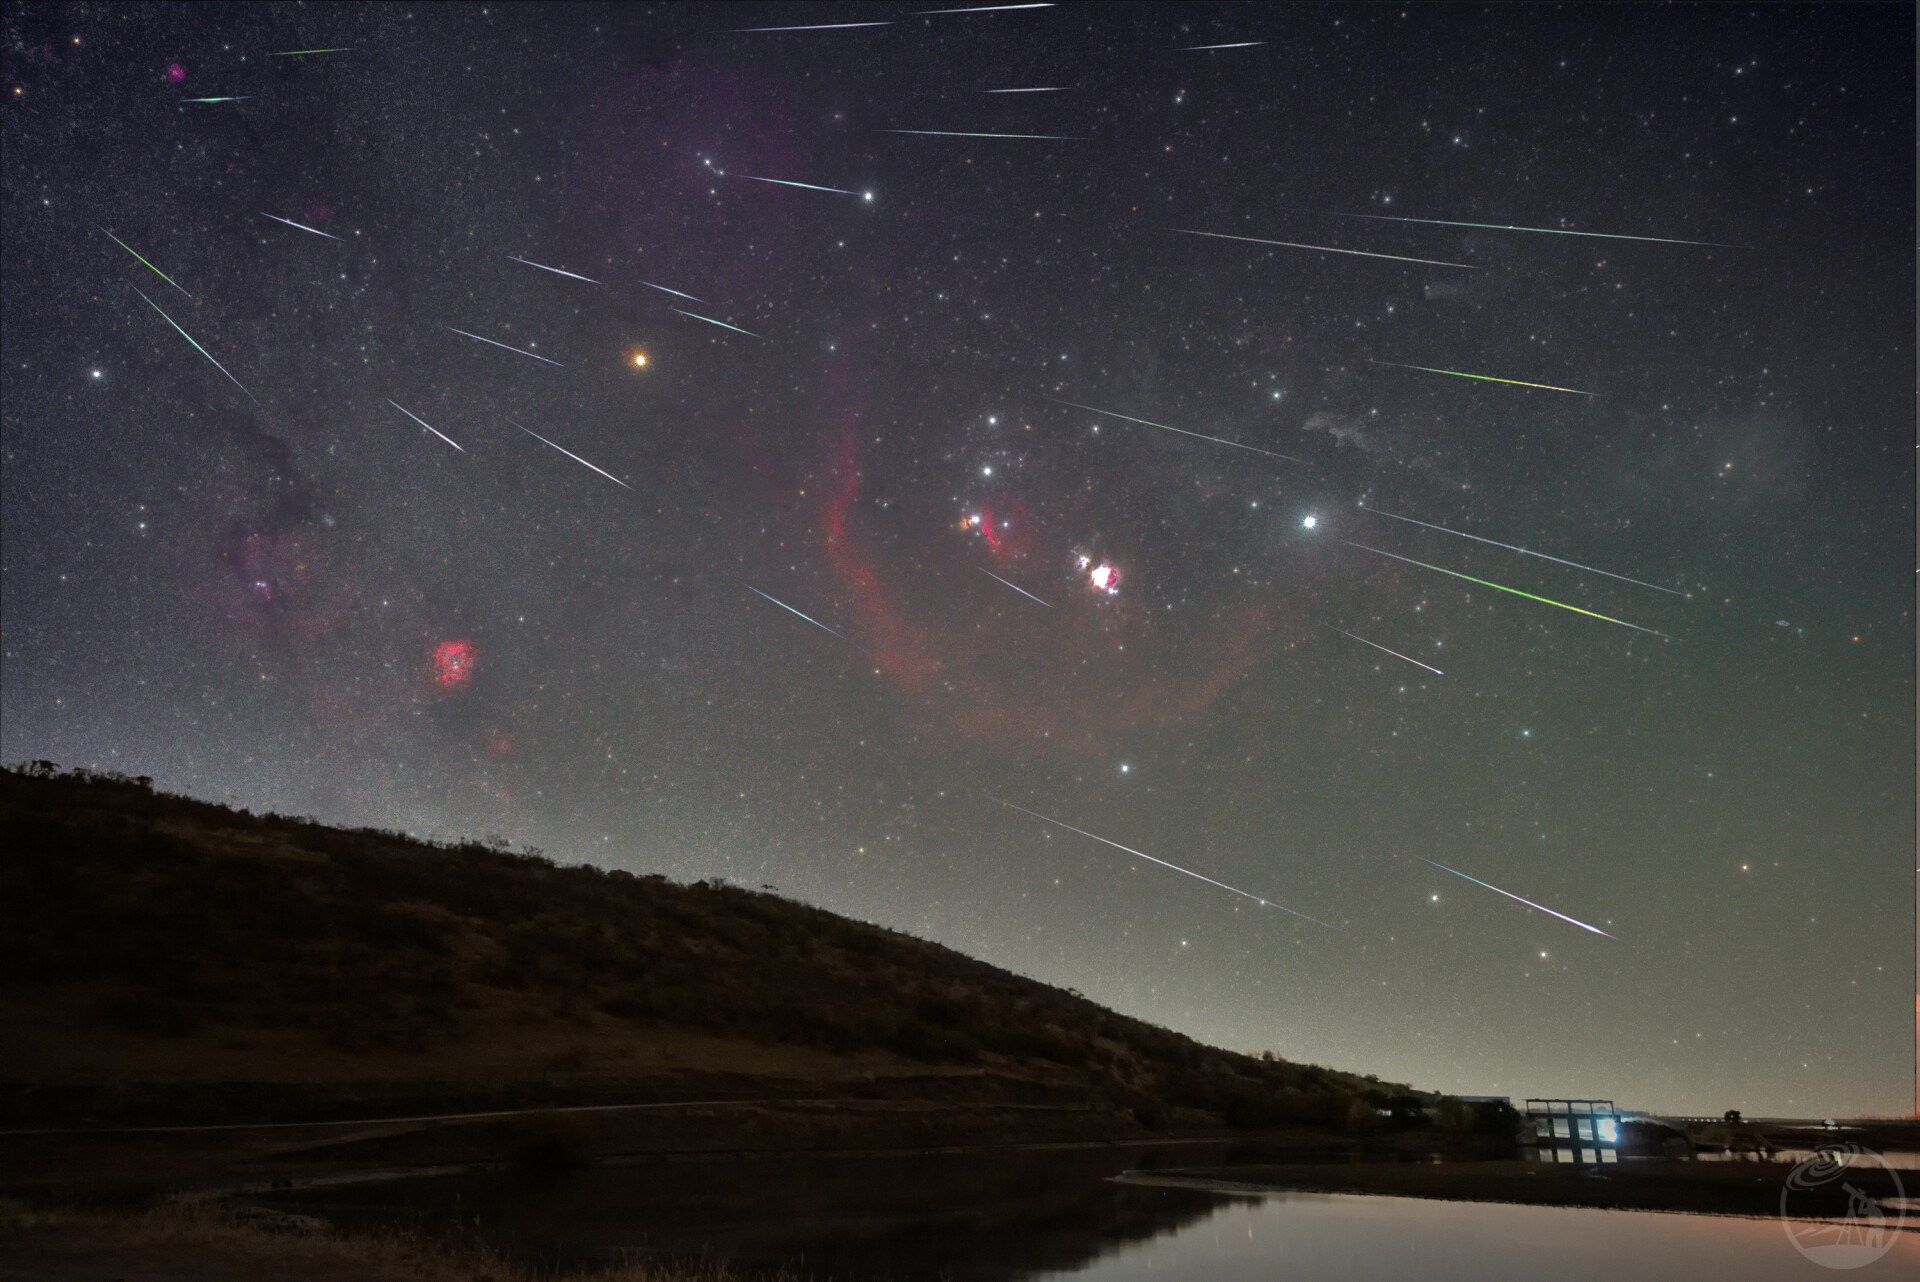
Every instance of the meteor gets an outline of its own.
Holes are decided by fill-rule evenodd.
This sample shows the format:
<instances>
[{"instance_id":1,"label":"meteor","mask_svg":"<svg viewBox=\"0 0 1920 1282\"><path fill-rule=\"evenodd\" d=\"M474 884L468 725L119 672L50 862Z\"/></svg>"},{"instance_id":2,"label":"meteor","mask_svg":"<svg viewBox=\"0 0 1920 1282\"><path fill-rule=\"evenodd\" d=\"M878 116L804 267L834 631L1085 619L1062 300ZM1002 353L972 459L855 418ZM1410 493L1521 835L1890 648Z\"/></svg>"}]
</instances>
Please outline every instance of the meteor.
<instances>
[{"instance_id":1,"label":"meteor","mask_svg":"<svg viewBox=\"0 0 1920 1282\"><path fill-rule=\"evenodd\" d=\"M1032 88L1012 88L985 90L985 93L1001 94L1038 92L1054 92L1061 91L1061 87L1034 87Z\"/></svg>"},{"instance_id":2,"label":"meteor","mask_svg":"<svg viewBox=\"0 0 1920 1282\"><path fill-rule=\"evenodd\" d=\"M514 256L507 255L510 260L529 265L588 283L599 285L603 283L583 276Z\"/></svg>"},{"instance_id":3,"label":"meteor","mask_svg":"<svg viewBox=\"0 0 1920 1282\"><path fill-rule=\"evenodd\" d=\"M1251 42L1242 42L1184 47L1182 51L1193 51L1251 47L1268 43L1264 41L1255 41Z\"/></svg>"},{"instance_id":4,"label":"meteor","mask_svg":"<svg viewBox=\"0 0 1920 1282\"><path fill-rule=\"evenodd\" d=\"M900 129L883 129L878 132L927 136L991 137L998 138L1065 140L1086 140L1083 138L1065 136L949 131L906 130Z\"/></svg>"},{"instance_id":5,"label":"meteor","mask_svg":"<svg viewBox=\"0 0 1920 1282\"><path fill-rule=\"evenodd\" d=\"M1374 514L1440 531L1548 560L1557 563L1684 597L1688 594L1624 576L1536 552L1513 545L1509 545L1488 539L1424 522L1387 513L1377 509L1365 508Z\"/></svg>"},{"instance_id":6,"label":"meteor","mask_svg":"<svg viewBox=\"0 0 1920 1282\"><path fill-rule=\"evenodd\" d=\"M671 308L680 314L741 333L765 341L762 337L733 325L707 317L692 313L676 308Z\"/></svg>"},{"instance_id":7,"label":"meteor","mask_svg":"<svg viewBox=\"0 0 1920 1282\"><path fill-rule=\"evenodd\" d=\"M1048 823L1064 828L1152 862L1254 901L1262 906L1273 907L1331 929L1342 929L1253 894L1238 889L1191 870L1122 845L1060 821L1005 801L989 797L1003 806L1017 810Z\"/></svg>"},{"instance_id":8,"label":"meteor","mask_svg":"<svg viewBox=\"0 0 1920 1282\"><path fill-rule=\"evenodd\" d=\"M182 103L219 103L250 100L251 95L244 96L224 97L207 97L183 99Z\"/></svg>"},{"instance_id":9,"label":"meteor","mask_svg":"<svg viewBox=\"0 0 1920 1282\"><path fill-rule=\"evenodd\" d=\"M632 487L621 481L616 477L584 459L512 420L507 420L516 427L574 460L591 469L617 484L632 491Z\"/></svg>"},{"instance_id":10,"label":"meteor","mask_svg":"<svg viewBox=\"0 0 1920 1282\"><path fill-rule=\"evenodd\" d=\"M1048 608L1053 608L1050 604L1012 583L980 567L976 567L980 572Z\"/></svg>"},{"instance_id":11,"label":"meteor","mask_svg":"<svg viewBox=\"0 0 1920 1282\"><path fill-rule=\"evenodd\" d=\"M265 212L261 215L296 228L337 241L340 241L344 238L283 218Z\"/></svg>"},{"instance_id":12,"label":"meteor","mask_svg":"<svg viewBox=\"0 0 1920 1282\"><path fill-rule=\"evenodd\" d=\"M1167 228L1177 233L1271 245L1300 248L1314 251L1370 257L1405 262L1452 267L1470 270L1481 270L1478 266L1348 249L1321 246L1183 229Z\"/></svg>"},{"instance_id":13,"label":"meteor","mask_svg":"<svg viewBox=\"0 0 1920 1282\"><path fill-rule=\"evenodd\" d=\"M813 625L831 634L864 653L870 653L854 644L842 634L754 587L741 581L742 586L774 604L794 614Z\"/></svg>"},{"instance_id":14,"label":"meteor","mask_svg":"<svg viewBox=\"0 0 1920 1282\"><path fill-rule=\"evenodd\" d=\"M1436 373L1477 380L1566 392L1591 397L1598 393L1522 381L1434 368L1409 365L1366 358L1371 363L1388 366Z\"/></svg>"},{"instance_id":15,"label":"meteor","mask_svg":"<svg viewBox=\"0 0 1920 1282\"><path fill-rule=\"evenodd\" d=\"M486 343L525 355L537 360L563 367L560 363L519 348L514 347L464 331L458 330L448 326L449 331Z\"/></svg>"},{"instance_id":16,"label":"meteor","mask_svg":"<svg viewBox=\"0 0 1920 1282\"><path fill-rule=\"evenodd\" d=\"M1667 634L1629 623L1574 606L1558 602L1513 588L1493 583L1391 553L1343 540L1348 545L1478 584L1616 624L1668 639L1673 639Z\"/></svg>"},{"instance_id":17,"label":"meteor","mask_svg":"<svg viewBox=\"0 0 1920 1282\"><path fill-rule=\"evenodd\" d=\"M750 179L758 181L839 194L860 195L861 193L806 183L760 177L742 174L736 174L731 176Z\"/></svg>"},{"instance_id":18,"label":"meteor","mask_svg":"<svg viewBox=\"0 0 1920 1282\"><path fill-rule=\"evenodd\" d=\"M336 47L294 51L290 51L269 53L265 56L300 56L336 52L351 51L353 47Z\"/></svg>"},{"instance_id":19,"label":"meteor","mask_svg":"<svg viewBox=\"0 0 1920 1282\"><path fill-rule=\"evenodd\" d=\"M135 287L131 288L158 313L198 351L212 363L257 405L261 403L229 372L155 303Z\"/></svg>"},{"instance_id":20,"label":"meteor","mask_svg":"<svg viewBox=\"0 0 1920 1282\"><path fill-rule=\"evenodd\" d=\"M388 403L457 450L461 452L467 452L449 437L434 428L416 415L389 399Z\"/></svg>"},{"instance_id":21,"label":"meteor","mask_svg":"<svg viewBox=\"0 0 1920 1282\"><path fill-rule=\"evenodd\" d=\"M694 301L699 302L703 301L682 292L648 282L642 281L641 283L657 290L671 294Z\"/></svg>"},{"instance_id":22,"label":"meteor","mask_svg":"<svg viewBox=\"0 0 1920 1282\"><path fill-rule=\"evenodd\" d=\"M1491 890L1588 931L1617 941L1617 937L1595 927L1545 907L1446 866L1415 855L1424 862Z\"/></svg>"},{"instance_id":23,"label":"meteor","mask_svg":"<svg viewBox=\"0 0 1920 1282\"><path fill-rule=\"evenodd\" d=\"M1332 625L1323 623L1322 625L1345 636L1368 645L1439 675L1445 675L1441 670L1394 651Z\"/></svg>"},{"instance_id":24,"label":"meteor","mask_svg":"<svg viewBox=\"0 0 1920 1282\"><path fill-rule=\"evenodd\" d=\"M1042 399L1077 408L1214 442L1285 460L1305 463L1306 461L1275 452L1261 449L1234 441L1193 432L1121 414L1042 395Z\"/></svg>"},{"instance_id":25,"label":"meteor","mask_svg":"<svg viewBox=\"0 0 1920 1282\"><path fill-rule=\"evenodd\" d=\"M736 33L796 31L809 30L840 29L892 25L886 21L870 22L824 24L738 29L732 29Z\"/></svg>"},{"instance_id":26,"label":"meteor","mask_svg":"<svg viewBox=\"0 0 1920 1282\"><path fill-rule=\"evenodd\" d=\"M1334 213L1335 216L1407 223L1460 226L1487 229L1508 230L1649 242L1732 248L1739 247L1723 243L1575 231L1564 229L1531 227L1455 221L1344 213Z\"/></svg>"},{"instance_id":27,"label":"meteor","mask_svg":"<svg viewBox=\"0 0 1920 1282\"><path fill-rule=\"evenodd\" d=\"M191 299L194 297L186 291L168 276L146 259L117 238L103 227L99 228L124 249L133 256L158 274L170 284L174 285L175 289L179 289L182 293L187 295Z\"/></svg>"},{"instance_id":28,"label":"meteor","mask_svg":"<svg viewBox=\"0 0 1920 1282\"><path fill-rule=\"evenodd\" d=\"M1036 9L1043 7L1054 7L1054 3L1020 3L1000 5L958 8L924 11L916 11L916 16L1014 10Z\"/></svg>"}]
</instances>

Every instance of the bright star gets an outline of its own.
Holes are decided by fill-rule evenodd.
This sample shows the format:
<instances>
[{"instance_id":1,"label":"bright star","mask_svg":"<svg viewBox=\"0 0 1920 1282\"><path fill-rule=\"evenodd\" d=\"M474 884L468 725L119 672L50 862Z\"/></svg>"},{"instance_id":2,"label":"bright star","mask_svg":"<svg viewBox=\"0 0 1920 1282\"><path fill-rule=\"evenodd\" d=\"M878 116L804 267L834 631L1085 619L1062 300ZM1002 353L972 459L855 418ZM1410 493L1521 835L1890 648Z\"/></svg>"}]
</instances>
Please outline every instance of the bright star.
<instances>
[{"instance_id":1,"label":"bright star","mask_svg":"<svg viewBox=\"0 0 1920 1282\"><path fill-rule=\"evenodd\" d=\"M1316 527L1317 523L1317 516L1309 515L1303 520L1303 526L1308 529L1312 529Z\"/></svg>"}]
</instances>

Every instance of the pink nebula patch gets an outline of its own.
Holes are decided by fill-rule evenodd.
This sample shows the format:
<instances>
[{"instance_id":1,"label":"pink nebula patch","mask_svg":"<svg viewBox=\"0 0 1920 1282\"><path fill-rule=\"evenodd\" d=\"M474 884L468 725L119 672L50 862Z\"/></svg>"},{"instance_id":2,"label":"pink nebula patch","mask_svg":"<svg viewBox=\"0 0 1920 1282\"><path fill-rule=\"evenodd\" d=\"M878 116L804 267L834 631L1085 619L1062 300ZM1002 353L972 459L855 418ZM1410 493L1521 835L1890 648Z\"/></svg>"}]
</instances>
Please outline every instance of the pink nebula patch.
<instances>
[{"instance_id":1,"label":"pink nebula patch","mask_svg":"<svg viewBox=\"0 0 1920 1282\"><path fill-rule=\"evenodd\" d=\"M439 687L446 690L458 690L469 684L477 666L477 652L472 644L465 640L449 640L439 644L433 652L434 680Z\"/></svg>"},{"instance_id":2,"label":"pink nebula patch","mask_svg":"<svg viewBox=\"0 0 1920 1282\"><path fill-rule=\"evenodd\" d=\"M182 65L176 62L169 65L166 71L166 77L172 84L179 84L185 80L186 73Z\"/></svg>"}]
</instances>

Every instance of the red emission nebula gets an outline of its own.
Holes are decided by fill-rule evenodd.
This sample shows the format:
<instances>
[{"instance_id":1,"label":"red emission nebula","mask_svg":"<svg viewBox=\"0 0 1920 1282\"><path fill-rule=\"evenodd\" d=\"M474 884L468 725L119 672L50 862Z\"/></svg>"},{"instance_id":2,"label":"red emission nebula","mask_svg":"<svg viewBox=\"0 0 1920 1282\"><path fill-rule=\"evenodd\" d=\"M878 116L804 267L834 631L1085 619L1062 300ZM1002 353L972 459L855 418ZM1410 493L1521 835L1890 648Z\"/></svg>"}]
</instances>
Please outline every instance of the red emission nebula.
<instances>
[{"instance_id":1,"label":"red emission nebula","mask_svg":"<svg viewBox=\"0 0 1920 1282\"><path fill-rule=\"evenodd\" d=\"M865 497L856 410L843 404L829 483L823 538L828 561L847 590L845 619L854 642L871 652L873 667L917 704L926 736L1097 753L1118 732L1168 725L1207 707L1269 652L1276 601L1272 593L1255 593L1212 607L1173 612L1143 592L1132 598L1119 590L1119 568L1096 581L1079 562L1073 526L1086 523L1073 498L1023 508L1016 538L953 537L944 545L889 534L878 505ZM1113 550L1115 566L1125 564L1128 590L1152 577L1135 550ZM1047 600L1045 607L971 571L982 564Z\"/></svg>"}]
</instances>

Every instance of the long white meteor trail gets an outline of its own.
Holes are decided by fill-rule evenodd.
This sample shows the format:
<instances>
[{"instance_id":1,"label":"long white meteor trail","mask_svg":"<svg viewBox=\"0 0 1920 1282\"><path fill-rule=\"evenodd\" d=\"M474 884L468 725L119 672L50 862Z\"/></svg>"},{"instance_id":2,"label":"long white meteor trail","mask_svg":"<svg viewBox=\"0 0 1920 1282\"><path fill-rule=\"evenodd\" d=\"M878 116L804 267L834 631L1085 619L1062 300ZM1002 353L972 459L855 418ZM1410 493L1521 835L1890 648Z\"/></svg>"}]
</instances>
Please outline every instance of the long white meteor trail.
<instances>
[{"instance_id":1,"label":"long white meteor trail","mask_svg":"<svg viewBox=\"0 0 1920 1282\"><path fill-rule=\"evenodd\" d=\"M1294 248L1422 264L1444 266L1472 270L1481 270L1478 266L1372 252L1283 241L1173 228L1167 229L1177 233Z\"/></svg>"},{"instance_id":2,"label":"long white meteor trail","mask_svg":"<svg viewBox=\"0 0 1920 1282\"><path fill-rule=\"evenodd\" d=\"M617 484L632 491L632 487L600 468L540 435L510 419L510 423L534 438L598 473Z\"/></svg>"},{"instance_id":3,"label":"long white meteor trail","mask_svg":"<svg viewBox=\"0 0 1920 1282\"><path fill-rule=\"evenodd\" d=\"M1050 604L1031 593L981 567L976 567L980 572L1048 608L1053 608Z\"/></svg>"},{"instance_id":4,"label":"long white meteor trail","mask_svg":"<svg viewBox=\"0 0 1920 1282\"><path fill-rule=\"evenodd\" d=\"M674 312L697 319L765 341L761 336L724 322L676 308L671 308Z\"/></svg>"},{"instance_id":5,"label":"long white meteor trail","mask_svg":"<svg viewBox=\"0 0 1920 1282\"><path fill-rule=\"evenodd\" d=\"M1419 856L1414 856L1424 862L1522 903L1528 906L1588 931L1617 941L1617 937L1586 923L1557 912L1451 868Z\"/></svg>"},{"instance_id":6,"label":"long white meteor trail","mask_svg":"<svg viewBox=\"0 0 1920 1282\"><path fill-rule=\"evenodd\" d=\"M1439 675L1444 675L1443 671L1394 651L1332 625L1323 623L1324 626L1345 636L1368 645Z\"/></svg>"},{"instance_id":7,"label":"long white meteor trail","mask_svg":"<svg viewBox=\"0 0 1920 1282\"><path fill-rule=\"evenodd\" d=\"M1307 461L1222 438L1210 436L1081 404L1042 395L1043 398L1057 404L1066 405L1104 415L1214 442L1289 461L1305 463Z\"/></svg>"},{"instance_id":8,"label":"long white meteor trail","mask_svg":"<svg viewBox=\"0 0 1920 1282\"><path fill-rule=\"evenodd\" d=\"M651 288L693 301L700 302L704 301L683 292L648 282L642 281L641 283Z\"/></svg>"},{"instance_id":9,"label":"long white meteor trail","mask_svg":"<svg viewBox=\"0 0 1920 1282\"><path fill-rule=\"evenodd\" d=\"M258 406L260 402L209 353L155 303L136 287L129 286L158 313L198 351L212 363Z\"/></svg>"},{"instance_id":10,"label":"long white meteor trail","mask_svg":"<svg viewBox=\"0 0 1920 1282\"><path fill-rule=\"evenodd\" d=\"M1053 3L1019 3L999 5L957 8L923 11L916 11L916 16L924 16L942 14L950 14L1035 9L1043 7L1055 7Z\"/></svg>"},{"instance_id":11,"label":"long white meteor trail","mask_svg":"<svg viewBox=\"0 0 1920 1282\"><path fill-rule=\"evenodd\" d=\"M602 283L587 277L514 256L507 255L510 260L533 266L550 272L597 285Z\"/></svg>"},{"instance_id":12,"label":"long white meteor trail","mask_svg":"<svg viewBox=\"0 0 1920 1282\"><path fill-rule=\"evenodd\" d=\"M830 627L815 620L787 604L742 581L742 586L774 604L794 614L813 625L827 632L865 654L869 652L851 642L848 638Z\"/></svg>"},{"instance_id":13,"label":"long white meteor trail","mask_svg":"<svg viewBox=\"0 0 1920 1282\"><path fill-rule=\"evenodd\" d=\"M1519 231L1576 236L1711 247L1739 248L1725 243L1577 231L1560 228L1546 228L1431 219L1426 219L1346 213L1334 213L1334 216L1396 222L1468 227L1486 229Z\"/></svg>"},{"instance_id":14,"label":"long white meteor trail","mask_svg":"<svg viewBox=\"0 0 1920 1282\"><path fill-rule=\"evenodd\" d=\"M733 177L746 178L750 180L839 194L860 195L861 193L840 189L794 181L774 179L742 174L732 174Z\"/></svg>"},{"instance_id":15,"label":"long white meteor trail","mask_svg":"<svg viewBox=\"0 0 1920 1282\"><path fill-rule=\"evenodd\" d=\"M1594 573L1684 597L1686 593L1598 569L1522 548L1424 522L1384 512L1378 509L1368 508L1362 503L1364 509L1374 514L1485 543Z\"/></svg>"},{"instance_id":16,"label":"long white meteor trail","mask_svg":"<svg viewBox=\"0 0 1920 1282\"><path fill-rule=\"evenodd\" d=\"M736 33L797 31L855 28L892 25L887 21L823 24L737 29L731 29Z\"/></svg>"},{"instance_id":17,"label":"long white meteor trail","mask_svg":"<svg viewBox=\"0 0 1920 1282\"><path fill-rule=\"evenodd\" d=\"M897 134L932 136L975 137L1054 140L1087 140L1076 136L1035 135L1007 133L888 129L884 129L879 131Z\"/></svg>"},{"instance_id":18,"label":"long white meteor trail","mask_svg":"<svg viewBox=\"0 0 1920 1282\"><path fill-rule=\"evenodd\" d=\"M261 215L290 226L341 242L344 238L268 213L263 211Z\"/></svg>"},{"instance_id":19,"label":"long white meteor trail","mask_svg":"<svg viewBox=\"0 0 1920 1282\"><path fill-rule=\"evenodd\" d=\"M460 452L467 452L448 436L434 428L408 410L389 399L388 403L413 420L421 426Z\"/></svg>"},{"instance_id":20,"label":"long white meteor trail","mask_svg":"<svg viewBox=\"0 0 1920 1282\"><path fill-rule=\"evenodd\" d=\"M1196 51L1251 47L1268 43L1264 41L1252 41L1248 42L1241 42L1183 47L1183 51Z\"/></svg>"},{"instance_id":21,"label":"long white meteor trail","mask_svg":"<svg viewBox=\"0 0 1920 1282\"><path fill-rule=\"evenodd\" d=\"M450 331L486 343L525 355L540 361L562 367L561 363L525 350L502 343L474 334L447 326Z\"/></svg>"},{"instance_id":22,"label":"long white meteor trail","mask_svg":"<svg viewBox=\"0 0 1920 1282\"><path fill-rule=\"evenodd\" d=\"M1342 929L1253 894L1238 889L1194 871L1130 848L1060 821L997 798L990 798L1002 805L1022 812L1043 821L1066 829L1215 886L1254 901L1263 906L1275 908L1331 929Z\"/></svg>"},{"instance_id":23,"label":"long white meteor trail","mask_svg":"<svg viewBox=\"0 0 1920 1282\"><path fill-rule=\"evenodd\" d=\"M1033 87L1031 88L1009 88L985 90L984 93L1003 94L1038 92L1061 92L1063 87Z\"/></svg>"}]
</instances>

